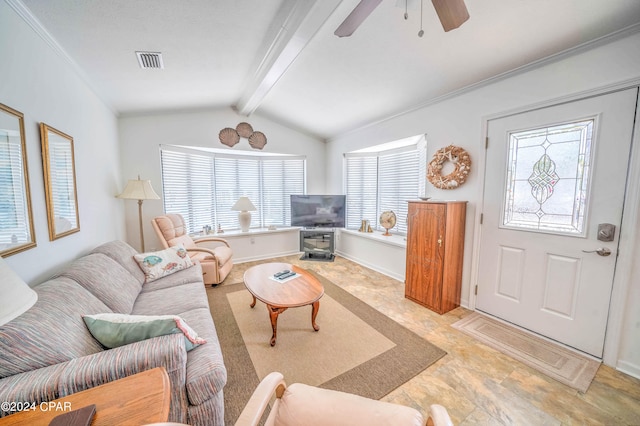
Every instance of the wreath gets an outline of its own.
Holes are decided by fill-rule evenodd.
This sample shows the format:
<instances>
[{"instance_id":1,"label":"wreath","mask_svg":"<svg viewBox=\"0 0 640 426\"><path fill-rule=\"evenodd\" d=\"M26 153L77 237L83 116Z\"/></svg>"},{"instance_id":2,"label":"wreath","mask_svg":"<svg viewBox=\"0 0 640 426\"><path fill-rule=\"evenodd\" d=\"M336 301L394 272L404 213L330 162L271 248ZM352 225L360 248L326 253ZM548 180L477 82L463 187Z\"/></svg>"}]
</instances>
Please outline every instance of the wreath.
<instances>
[{"instance_id":1,"label":"wreath","mask_svg":"<svg viewBox=\"0 0 640 426\"><path fill-rule=\"evenodd\" d=\"M458 187L466 181L471 168L471 160L469 155L463 148L452 145L450 145L437 151L434 155L428 166L427 174L427 178L431 184L440 189L453 189ZM455 168L452 172L445 176L441 175L443 166L446 162L450 162L454 164Z\"/></svg>"}]
</instances>

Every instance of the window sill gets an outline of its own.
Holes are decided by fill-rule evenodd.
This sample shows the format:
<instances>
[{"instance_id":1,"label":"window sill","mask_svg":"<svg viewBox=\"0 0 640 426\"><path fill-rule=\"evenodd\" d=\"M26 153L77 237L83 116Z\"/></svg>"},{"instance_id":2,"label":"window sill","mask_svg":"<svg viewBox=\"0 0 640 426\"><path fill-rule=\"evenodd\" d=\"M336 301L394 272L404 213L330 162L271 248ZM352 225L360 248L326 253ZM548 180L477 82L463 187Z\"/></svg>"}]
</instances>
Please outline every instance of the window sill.
<instances>
[{"instance_id":1,"label":"window sill","mask_svg":"<svg viewBox=\"0 0 640 426\"><path fill-rule=\"evenodd\" d=\"M384 236L381 231L376 231L369 233L346 229L341 229L340 232L343 233L356 236L362 238L371 240L390 245L406 248L407 243L406 240L406 236L397 234L393 234L390 236Z\"/></svg>"},{"instance_id":2,"label":"window sill","mask_svg":"<svg viewBox=\"0 0 640 426\"><path fill-rule=\"evenodd\" d=\"M267 228L250 228L248 232L243 232L237 229L235 230L229 230L222 233L214 233L206 235L198 234L192 236L193 239L197 241L198 239L210 237L214 237L226 239L229 238L234 238L252 236L268 234L273 234L289 232L297 232L303 228L297 227L282 227L274 230L271 230Z\"/></svg>"}]
</instances>

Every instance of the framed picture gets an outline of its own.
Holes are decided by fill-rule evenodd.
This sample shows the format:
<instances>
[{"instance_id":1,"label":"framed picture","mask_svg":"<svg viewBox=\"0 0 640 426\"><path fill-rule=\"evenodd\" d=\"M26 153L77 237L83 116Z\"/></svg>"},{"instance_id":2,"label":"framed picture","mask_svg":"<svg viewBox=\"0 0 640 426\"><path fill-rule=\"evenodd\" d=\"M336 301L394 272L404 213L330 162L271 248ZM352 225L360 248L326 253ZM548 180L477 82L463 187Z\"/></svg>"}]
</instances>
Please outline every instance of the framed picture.
<instances>
[{"instance_id":1,"label":"framed picture","mask_svg":"<svg viewBox=\"0 0 640 426\"><path fill-rule=\"evenodd\" d=\"M72 137L44 123L40 123L43 161L43 166L49 233L51 241L80 231L75 172L74 147Z\"/></svg>"},{"instance_id":2,"label":"framed picture","mask_svg":"<svg viewBox=\"0 0 640 426\"><path fill-rule=\"evenodd\" d=\"M27 164L27 158L23 114L5 105L0 104L0 256L5 257L12 255L36 246L31 203Z\"/></svg>"}]
</instances>

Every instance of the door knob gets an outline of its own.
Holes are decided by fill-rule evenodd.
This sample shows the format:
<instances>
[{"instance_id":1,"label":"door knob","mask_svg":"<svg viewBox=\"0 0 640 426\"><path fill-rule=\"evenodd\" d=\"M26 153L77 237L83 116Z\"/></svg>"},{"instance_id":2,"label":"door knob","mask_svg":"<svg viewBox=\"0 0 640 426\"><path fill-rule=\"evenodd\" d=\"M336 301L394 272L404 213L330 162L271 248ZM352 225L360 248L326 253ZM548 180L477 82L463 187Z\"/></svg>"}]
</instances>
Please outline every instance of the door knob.
<instances>
[{"instance_id":1,"label":"door knob","mask_svg":"<svg viewBox=\"0 0 640 426\"><path fill-rule=\"evenodd\" d=\"M596 253L601 256L608 256L611 254L611 250L605 247L603 247L595 250L587 251L588 250L583 250L584 253Z\"/></svg>"}]
</instances>

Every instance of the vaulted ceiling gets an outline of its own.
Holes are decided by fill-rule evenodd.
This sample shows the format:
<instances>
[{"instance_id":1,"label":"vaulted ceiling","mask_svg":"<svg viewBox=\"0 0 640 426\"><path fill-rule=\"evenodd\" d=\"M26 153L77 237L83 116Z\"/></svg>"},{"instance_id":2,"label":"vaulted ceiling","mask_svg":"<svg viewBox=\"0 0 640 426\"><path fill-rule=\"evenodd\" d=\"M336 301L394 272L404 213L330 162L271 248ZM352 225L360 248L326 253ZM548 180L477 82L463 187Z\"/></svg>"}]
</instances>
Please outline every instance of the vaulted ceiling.
<instances>
[{"instance_id":1,"label":"vaulted ceiling","mask_svg":"<svg viewBox=\"0 0 640 426\"><path fill-rule=\"evenodd\" d=\"M25 15L76 69L115 112L122 115L154 111L231 106L244 115L258 114L324 139L413 108L545 58L612 34L625 34L640 31L640 0L465 0L471 18L459 28L445 33L429 0L415 0L383 0L351 37L338 38L332 33L360 1L354 0L6 0ZM140 69L135 51L162 52L164 69ZM423 36L418 38L422 18ZM405 7L409 18L404 20Z\"/></svg>"}]
</instances>

